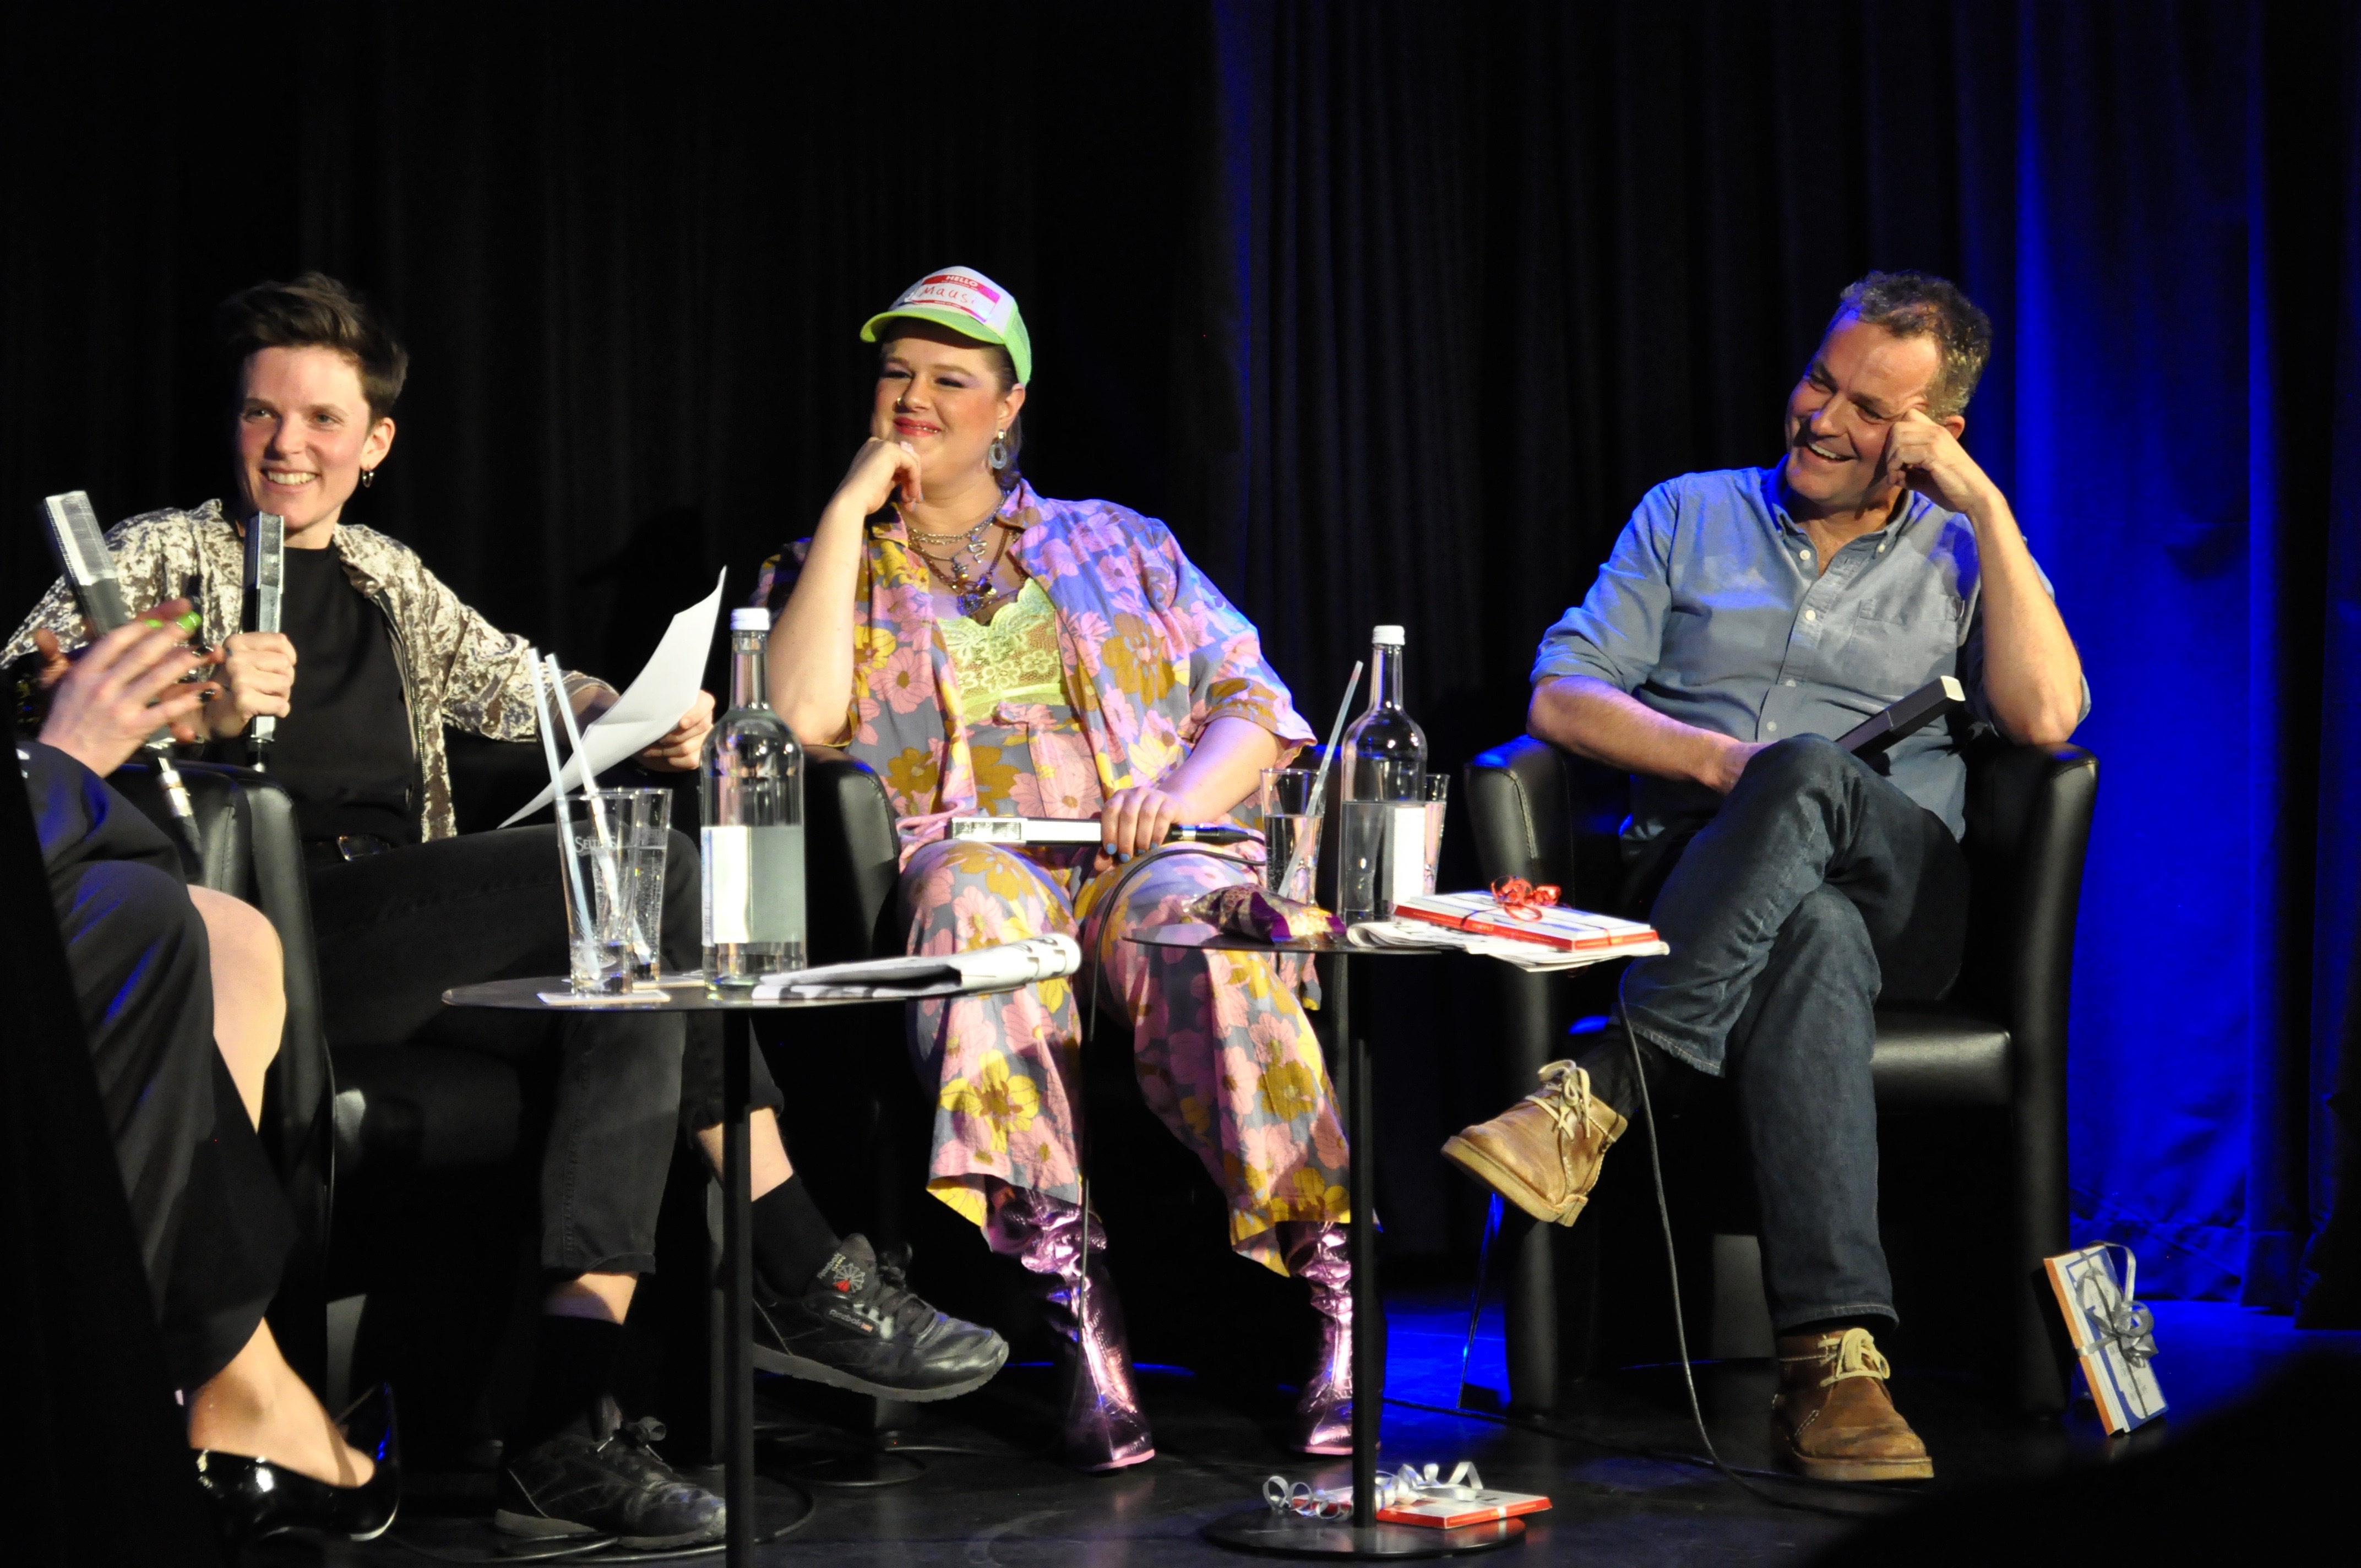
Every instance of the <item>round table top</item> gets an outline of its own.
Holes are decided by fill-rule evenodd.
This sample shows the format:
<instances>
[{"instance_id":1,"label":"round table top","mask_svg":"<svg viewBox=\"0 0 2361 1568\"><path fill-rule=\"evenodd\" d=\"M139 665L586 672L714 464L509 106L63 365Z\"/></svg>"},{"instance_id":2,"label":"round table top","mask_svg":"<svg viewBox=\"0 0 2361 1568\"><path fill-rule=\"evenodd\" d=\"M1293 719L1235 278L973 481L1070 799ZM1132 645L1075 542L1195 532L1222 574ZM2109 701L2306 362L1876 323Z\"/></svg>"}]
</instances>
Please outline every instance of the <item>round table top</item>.
<instances>
[{"instance_id":1,"label":"round table top","mask_svg":"<svg viewBox=\"0 0 2361 1568\"><path fill-rule=\"evenodd\" d=\"M560 1013L677 1013L788 1010L890 1003L960 993L962 988L956 984L912 989L886 996L846 996L756 999L750 991L718 996L709 994L701 976L664 985L659 992L573 998L566 976L554 976L496 981L453 988L443 992L443 1003L451 1006ZM555 1002L544 999L544 993L564 998Z\"/></svg>"},{"instance_id":2,"label":"round table top","mask_svg":"<svg viewBox=\"0 0 2361 1568\"><path fill-rule=\"evenodd\" d=\"M1185 922L1142 928L1128 934L1126 939L1137 944L1215 950L1279 954L1323 954L1342 957L1423 956L1451 949L1359 947L1327 938L1296 939L1284 942L1224 933L1201 922Z\"/></svg>"}]
</instances>

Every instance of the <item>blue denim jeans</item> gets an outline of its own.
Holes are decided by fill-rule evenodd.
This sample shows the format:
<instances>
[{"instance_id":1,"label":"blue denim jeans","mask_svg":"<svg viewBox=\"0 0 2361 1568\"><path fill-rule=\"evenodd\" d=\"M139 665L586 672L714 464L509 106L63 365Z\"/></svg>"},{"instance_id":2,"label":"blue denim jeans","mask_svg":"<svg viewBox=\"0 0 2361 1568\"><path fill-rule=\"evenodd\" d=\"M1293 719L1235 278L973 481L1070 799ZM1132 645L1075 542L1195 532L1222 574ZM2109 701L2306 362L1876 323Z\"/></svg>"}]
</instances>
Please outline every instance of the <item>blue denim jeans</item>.
<instances>
[{"instance_id":1,"label":"blue denim jeans","mask_svg":"<svg viewBox=\"0 0 2361 1568\"><path fill-rule=\"evenodd\" d=\"M1896 1315L1877 1221L1877 1128L1870 1070L1876 1001L1934 1000L1957 977L1964 939L1968 868L1944 821L1832 741L1812 736L1781 742L1757 754L1718 813L1696 828L1653 902L1652 917L1671 952L1634 961L1621 981L1620 1014L1632 1034L1692 1069L1730 1080L1759 1198L1764 1282L1774 1327L1782 1331L1824 1319Z\"/></svg>"}]
</instances>

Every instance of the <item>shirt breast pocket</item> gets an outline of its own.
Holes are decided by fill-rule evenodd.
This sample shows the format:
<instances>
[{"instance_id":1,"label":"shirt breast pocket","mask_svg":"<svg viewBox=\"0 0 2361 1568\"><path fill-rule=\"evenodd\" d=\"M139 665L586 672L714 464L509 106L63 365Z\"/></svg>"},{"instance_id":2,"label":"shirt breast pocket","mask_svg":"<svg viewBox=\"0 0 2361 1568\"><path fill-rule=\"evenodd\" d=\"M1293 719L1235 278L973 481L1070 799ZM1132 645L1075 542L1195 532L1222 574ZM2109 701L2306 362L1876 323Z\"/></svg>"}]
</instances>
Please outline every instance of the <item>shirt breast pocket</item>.
<instances>
[{"instance_id":1,"label":"shirt breast pocket","mask_svg":"<svg viewBox=\"0 0 2361 1568\"><path fill-rule=\"evenodd\" d=\"M1870 595L1858 603L1850 635L1834 674L1839 681L1891 702L1909 694L1955 666L1963 602L1952 598L1936 599L1909 595Z\"/></svg>"}]
</instances>

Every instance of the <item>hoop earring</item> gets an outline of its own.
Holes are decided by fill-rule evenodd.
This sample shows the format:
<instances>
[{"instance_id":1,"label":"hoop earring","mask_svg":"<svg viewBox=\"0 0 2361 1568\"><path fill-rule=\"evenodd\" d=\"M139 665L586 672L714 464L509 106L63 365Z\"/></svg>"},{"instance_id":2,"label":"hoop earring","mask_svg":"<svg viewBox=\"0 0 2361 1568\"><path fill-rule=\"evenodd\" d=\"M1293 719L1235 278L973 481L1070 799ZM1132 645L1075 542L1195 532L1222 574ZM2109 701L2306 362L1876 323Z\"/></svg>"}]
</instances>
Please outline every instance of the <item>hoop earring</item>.
<instances>
[{"instance_id":1,"label":"hoop earring","mask_svg":"<svg viewBox=\"0 0 2361 1568\"><path fill-rule=\"evenodd\" d=\"M363 488L368 488L373 483L375 469L362 469L360 476L360 484Z\"/></svg>"},{"instance_id":2,"label":"hoop earring","mask_svg":"<svg viewBox=\"0 0 2361 1568\"><path fill-rule=\"evenodd\" d=\"M1011 455L1005 440L1005 431L997 433L988 450L988 464L995 472L1006 470Z\"/></svg>"}]
</instances>

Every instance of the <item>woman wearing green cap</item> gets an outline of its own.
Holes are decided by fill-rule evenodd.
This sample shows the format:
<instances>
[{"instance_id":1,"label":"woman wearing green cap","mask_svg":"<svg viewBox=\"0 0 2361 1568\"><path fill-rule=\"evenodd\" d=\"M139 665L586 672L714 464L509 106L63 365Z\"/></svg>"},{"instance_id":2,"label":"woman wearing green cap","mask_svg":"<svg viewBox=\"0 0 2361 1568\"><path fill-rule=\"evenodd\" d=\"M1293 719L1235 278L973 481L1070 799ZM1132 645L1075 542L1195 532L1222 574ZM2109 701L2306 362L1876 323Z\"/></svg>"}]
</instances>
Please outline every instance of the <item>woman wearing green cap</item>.
<instances>
[{"instance_id":1,"label":"woman wearing green cap","mask_svg":"<svg viewBox=\"0 0 2361 1568\"><path fill-rule=\"evenodd\" d=\"M1300 1003L1267 958L1132 945L1126 932L1171 919L1190 896L1253 873L1202 854L1149 855L1174 823L1216 820L1241 806L1270 767L1313 738L1260 652L1257 630L1184 556L1164 524L1110 502L1046 499L1020 477L1016 463L1032 351L1016 301L983 274L955 267L925 277L862 330L881 346L870 433L808 540L797 541L766 573L772 702L806 743L841 747L876 770L899 812L909 951L947 952L1082 927L1086 973L1133 1022L1137 1075L1148 1105L1202 1161L1226 1197L1231 1245L1246 1258L1308 1279L1323 1330L1320 1364L1304 1381L1294 1439L1311 1453L1349 1451L1349 1318L1345 1143L1319 1047ZM912 1004L909 1027L922 1080L938 1086L929 1190L980 1226L990 1248L1048 1277L1054 1325L1071 1345L1065 1441L1071 1464L1104 1471L1151 1458L1154 1443L1135 1396L1115 1291L1083 1255L1076 1125L1081 1111L1077 987L1057 980L1003 995ZM948 818L977 813L1099 819L1101 849L1015 848L945 839Z\"/></svg>"}]
</instances>

